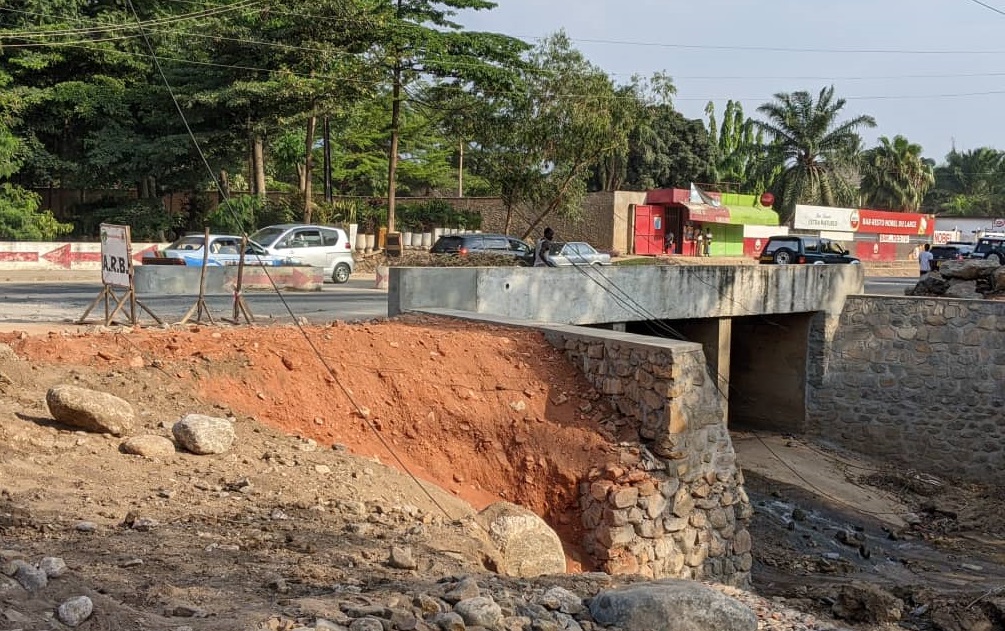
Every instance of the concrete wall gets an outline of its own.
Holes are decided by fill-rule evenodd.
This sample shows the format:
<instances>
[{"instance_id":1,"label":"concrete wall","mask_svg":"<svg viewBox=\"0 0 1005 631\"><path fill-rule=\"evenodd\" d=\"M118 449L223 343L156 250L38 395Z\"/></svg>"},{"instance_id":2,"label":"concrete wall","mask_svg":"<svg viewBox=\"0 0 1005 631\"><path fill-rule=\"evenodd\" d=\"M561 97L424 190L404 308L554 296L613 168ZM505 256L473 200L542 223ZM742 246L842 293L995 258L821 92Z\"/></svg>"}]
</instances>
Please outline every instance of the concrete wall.
<instances>
[{"instance_id":1,"label":"concrete wall","mask_svg":"<svg viewBox=\"0 0 1005 631\"><path fill-rule=\"evenodd\" d=\"M134 282L137 293L141 295L184 295L197 296L199 292L201 268L176 265L139 265L134 270ZM269 267L268 274L259 268L247 267L244 272L243 288L249 291L273 289L273 280L280 289L306 291L320 291L325 280L322 268L306 267ZM206 267L205 291L210 295L231 294L237 285L237 266Z\"/></svg>"},{"instance_id":2,"label":"concrete wall","mask_svg":"<svg viewBox=\"0 0 1005 631\"><path fill-rule=\"evenodd\" d=\"M847 295L863 292L864 278L860 266L750 266L646 266L591 268L392 268L389 291L389 315L430 308L450 308L531 321L573 324L597 324L657 319L677 320L823 311L833 318L840 314Z\"/></svg>"},{"instance_id":3,"label":"concrete wall","mask_svg":"<svg viewBox=\"0 0 1005 631\"><path fill-rule=\"evenodd\" d=\"M91 243L63 242L0 242L0 270L101 270L101 244L96 242ZM133 264L139 264L144 256L151 254L156 250L167 246L167 244L147 243L132 243Z\"/></svg>"},{"instance_id":4,"label":"concrete wall","mask_svg":"<svg viewBox=\"0 0 1005 631\"><path fill-rule=\"evenodd\" d=\"M826 368L816 383L810 382L808 405L811 420L810 431L843 447L885 458L917 469L995 483L1005 483L1005 302L914 298L878 298L850 297L834 332Z\"/></svg>"}]
</instances>

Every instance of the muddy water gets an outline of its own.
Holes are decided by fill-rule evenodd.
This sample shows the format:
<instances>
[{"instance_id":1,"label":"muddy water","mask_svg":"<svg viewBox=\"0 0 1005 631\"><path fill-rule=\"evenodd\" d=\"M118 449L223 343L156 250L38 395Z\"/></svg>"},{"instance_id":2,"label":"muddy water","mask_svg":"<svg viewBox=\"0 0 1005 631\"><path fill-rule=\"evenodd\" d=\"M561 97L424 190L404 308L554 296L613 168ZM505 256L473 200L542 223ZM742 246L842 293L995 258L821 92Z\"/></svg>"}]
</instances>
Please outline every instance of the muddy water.
<instances>
[{"instance_id":1,"label":"muddy water","mask_svg":"<svg viewBox=\"0 0 1005 631\"><path fill-rule=\"evenodd\" d=\"M932 533L924 522L932 516L920 512L918 525L895 529L876 519L842 506L828 505L806 491L753 474L748 474L746 487L756 511L751 528L755 543L753 577L756 590L762 594L803 600L825 611L842 585L853 582L874 584L905 600L905 619L900 624L906 628L925 629L949 629L931 621L931 609L962 611L972 609L974 604L1005 595L1005 542L993 536L975 532ZM993 624L981 629L1001 629Z\"/></svg>"}]
</instances>

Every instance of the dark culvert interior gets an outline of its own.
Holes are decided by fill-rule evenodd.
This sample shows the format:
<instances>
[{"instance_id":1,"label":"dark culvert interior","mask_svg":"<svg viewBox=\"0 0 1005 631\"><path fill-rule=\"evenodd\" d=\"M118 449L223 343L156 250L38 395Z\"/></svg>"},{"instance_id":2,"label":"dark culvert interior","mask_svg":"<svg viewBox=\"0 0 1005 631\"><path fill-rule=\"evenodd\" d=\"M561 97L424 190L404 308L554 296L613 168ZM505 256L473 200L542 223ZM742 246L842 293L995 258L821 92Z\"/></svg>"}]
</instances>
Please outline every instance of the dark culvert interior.
<instances>
[{"instance_id":1,"label":"dark culvert interior","mask_svg":"<svg viewBox=\"0 0 1005 631\"><path fill-rule=\"evenodd\" d=\"M626 332L642 335L671 337L671 331L679 333L684 339L702 344L712 372L728 373L729 381L728 423L731 428L765 430L780 432L802 432L806 421L805 399L807 378L809 337L814 313L739 317L731 319L731 332L723 334L719 319L707 319L631 322L626 324ZM729 355L721 367L717 357L721 341L728 345Z\"/></svg>"}]
</instances>

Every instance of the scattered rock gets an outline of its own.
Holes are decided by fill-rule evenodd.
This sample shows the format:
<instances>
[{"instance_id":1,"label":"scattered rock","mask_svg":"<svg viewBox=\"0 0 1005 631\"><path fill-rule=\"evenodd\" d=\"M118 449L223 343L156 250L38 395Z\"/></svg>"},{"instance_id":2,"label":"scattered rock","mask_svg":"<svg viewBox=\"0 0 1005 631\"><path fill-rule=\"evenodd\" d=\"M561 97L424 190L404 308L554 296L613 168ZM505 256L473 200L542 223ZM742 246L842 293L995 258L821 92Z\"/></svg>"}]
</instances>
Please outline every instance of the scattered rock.
<instances>
[{"instance_id":1,"label":"scattered rock","mask_svg":"<svg viewBox=\"0 0 1005 631\"><path fill-rule=\"evenodd\" d=\"M14 560L13 563L16 568L13 578L27 591L37 591L47 586L48 582L48 578L45 572L22 560Z\"/></svg>"},{"instance_id":2,"label":"scattered rock","mask_svg":"<svg viewBox=\"0 0 1005 631\"><path fill-rule=\"evenodd\" d=\"M365 617L354 620L349 627L349 631L384 631L384 627L379 618L371 617Z\"/></svg>"},{"instance_id":3,"label":"scattered rock","mask_svg":"<svg viewBox=\"0 0 1005 631\"><path fill-rule=\"evenodd\" d=\"M859 582L855 582L842 587L832 607L832 612L836 617L853 622L872 623L888 623L900 621L904 607L903 601L886 591L874 585Z\"/></svg>"},{"instance_id":4,"label":"scattered rock","mask_svg":"<svg viewBox=\"0 0 1005 631\"><path fill-rule=\"evenodd\" d=\"M480 589L475 579L468 577L464 577L451 589L445 594L443 598L447 603L454 604L466 599L474 598L480 595Z\"/></svg>"},{"instance_id":5,"label":"scattered rock","mask_svg":"<svg viewBox=\"0 0 1005 631\"><path fill-rule=\"evenodd\" d=\"M45 573L48 578L58 578L64 575L67 570L67 566L63 559L58 557L44 557L39 564L39 569Z\"/></svg>"},{"instance_id":6,"label":"scattered rock","mask_svg":"<svg viewBox=\"0 0 1005 631\"><path fill-rule=\"evenodd\" d=\"M566 614L575 615L582 613L585 609L582 599L574 593L561 587L553 587L543 594L536 602L550 610L559 611Z\"/></svg>"},{"instance_id":7,"label":"scattered rock","mask_svg":"<svg viewBox=\"0 0 1005 631\"><path fill-rule=\"evenodd\" d=\"M0 363L12 362L19 361L19 358L15 351L6 343L0 343Z\"/></svg>"},{"instance_id":8,"label":"scattered rock","mask_svg":"<svg viewBox=\"0 0 1005 631\"><path fill-rule=\"evenodd\" d=\"M155 458L164 459L174 456L176 452L174 443L169 439L165 437L153 435L142 435L132 437L126 440L120 445L120 449L123 453L141 456L147 458Z\"/></svg>"},{"instance_id":9,"label":"scattered rock","mask_svg":"<svg viewBox=\"0 0 1005 631\"><path fill-rule=\"evenodd\" d=\"M418 567L418 562L414 559L412 549L408 547L398 547L396 546L391 549L389 561L389 565L394 568L411 570Z\"/></svg>"},{"instance_id":10,"label":"scattered rock","mask_svg":"<svg viewBox=\"0 0 1005 631\"><path fill-rule=\"evenodd\" d=\"M172 433L180 445L189 452L199 455L207 455L225 453L231 446L235 438L235 433L232 422L226 419L207 416L199 414L188 414L173 426Z\"/></svg>"},{"instance_id":11,"label":"scattered rock","mask_svg":"<svg viewBox=\"0 0 1005 631\"><path fill-rule=\"evenodd\" d=\"M943 295L947 297L966 299L980 299L984 296L977 291L977 281L963 281L951 280L948 287Z\"/></svg>"},{"instance_id":12,"label":"scattered rock","mask_svg":"<svg viewBox=\"0 0 1005 631\"><path fill-rule=\"evenodd\" d=\"M131 430L135 417L132 407L128 402L111 394L70 385L61 385L52 388L47 392L46 400L50 413L57 422L88 431L122 436Z\"/></svg>"},{"instance_id":13,"label":"scattered rock","mask_svg":"<svg viewBox=\"0 0 1005 631\"><path fill-rule=\"evenodd\" d=\"M490 598L482 596L460 601L455 605L454 610L462 619L466 625L484 627L488 629L496 629L502 621L502 611L499 605Z\"/></svg>"},{"instance_id":14,"label":"scattered rock","mask_svg":"<svg viewBox=\"0 0 1005 631\"><path fill-rule=\"evenodd\" d=\"M81 521L75 524L74 529L79 532L88 533L95 532L98 527L96 523L88 521Z\"/></svg>"},{"instance_id":15,"label":"scattered rock","mask_svg":"<svg viewBox=\"0 0 1005 631\"><path fill-rule=\"evenodd\" d=\"M699 583L680 580L663 580L653 583L633 586L602 592L590 601L590 610L596 623L606 626L615 626L625 629L645 629L649 631L706 631L712 629L719 631L757 631L759 622L753 611L735 600Z\"/></svg>"},{"instance_id":16,"label":"scattered rock","mask_svg":"<svg viewBox=\"0 0 1005 631\"><path fill-rule=\"evenodd\" d=\"M464 620L459 614L452 612L436 614L430 621L435 624L440 631L465 631L466 627Z\"/></svg>"},{"instance_id":17,"label":"scattered rock","mask_svg":"<svg viewBox=\"0 0 1005 631\"><path fill-rule=\"evenodd\" d=\"M81 596L67 600L58 606L57 610L57 618L64 624L71 627L76 627L88 619L93 614L93 604L90 598L86 596Z\"/></svg>"},{"instance_id":18,"label":"scattered rock","mask_svg":"<svg viewBox=\"0 0 1005 631\"><path fill-rule=\"evenodd\" d=\"M988 277L994 273L1000 266L996 260L978 259L966 259L961 261L945 261L940 263L938 273L943 277L949 279L958 279L968 281L972 281L982 277Z\"/></svg>"},{"instance_id":19,"label":"scattered rock","mask_svg":"<svg viewBox=\"0 0 1005 631\"><path fill-rule=\"evenodd\" d=\"M516 577L532 577L549 574L563 574L566 569L564 550L557 534L546 522L534 513L522 507L506 502L499 502L489 506L478 514L477 519L489 534L490 538L501 554L497 570L500 574Z\"/></svg>"}]
</instances>

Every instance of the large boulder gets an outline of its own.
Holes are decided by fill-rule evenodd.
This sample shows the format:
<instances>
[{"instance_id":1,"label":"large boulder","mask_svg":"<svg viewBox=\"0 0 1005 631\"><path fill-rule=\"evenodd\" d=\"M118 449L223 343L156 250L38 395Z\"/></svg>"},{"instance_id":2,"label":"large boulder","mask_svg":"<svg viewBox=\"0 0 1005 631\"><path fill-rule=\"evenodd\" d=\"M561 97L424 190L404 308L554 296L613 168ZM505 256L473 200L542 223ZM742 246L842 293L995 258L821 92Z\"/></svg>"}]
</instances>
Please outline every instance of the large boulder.
<instances>
[{"instance_id":1,"label":"large boulder","mask_svg":"<svg viewBox=\"0 0 1005 631\"><path fill-rule=\"evenodd\" d=\"M1005 266L1002 266L993 272L992 277L992 287L997 291L1005 291Z\"/></svg>"},{"instance_id":2,"label":"large boulder","mask_svg":"<svg viewBox=\"0 0 1005 631\"><path fill-rule=\"evenodd\" d=\"M938 273L947 279L976 280L983 277L988 277L1000 266L996 260L976 259L966 259L961 261L945 261L940 263Z\"/></svg>"},{"instance_id":3,"label":"large boulder","mask_svg":"<svg viewBox=\"0 0 1005 631\"><path fill-rule=\"evenodd\" d=\"M899 621L903 614L904 602L892 594L872 584L856 582L842 587L832 607L832 613L838 618L854 622L871 623L891 623Z\"/></svg>"},{"instance_id":4,"label":"large boulder","mask_svg":"<svg viewBox=\"0 0 1005 631\"><path fill-rule=\"evenodd\" d=\"M977 291L977 280L972 280L968 281L951 279L948 287L943 295L948 298L971 299L981 299L985 296Z\"/></svg>"},{"instance_id":5,"label":"large boulder","mask_svg":"<svg viewBox=\"0 0 1005 631\"><path fill-rule=\"evenodd\" d=\"M88 431L122 436L131 430L135 419L133 408L127 401L107 393L69 385L61 385L52 388L47 392L46 401L51 415L59 423Z\"/></svg>"},{"instance_id":6,"label":"large boulder","mask_svg":"<svg viewBox=\"0 0 1005 631\"><path fill-rule=\"evenodd\" d=\"M913 288L909 288L905 290L905 294L911 296L940 296L944 295L949 286L949 280L937 272L925 274Z\"/></svg>"},{"instance_id":7,"label":"large boulder","mask_svg":"<svg viewBox=\"0 0 1005 631\"><path fill-rule=\"evenodd\" d=\"M227 419L219 418L198 414L188 414L173 426L172 432L179 445L189 452L200 455L220 454L229 450L235 438L235 432L232 422Z\"/></svg>"},{"instance_id":8,"label":"large boulder","mask_svg":"<svg viewBox=\"0 0 1005 631\"><path fill-rule=\"evenodd\" d=\"M543 519L531 511L509 502L499 502L489 506L478 514L477 519L489 534L490 539L500 553L498 573L514 577L532 577L550 574L558 574L566 572L566 561L560 538Z\"/></svg>"},{"instance_id":9,"label":"large boulder","mask_svg":"<svg viewBox=\"0 0 1005 631\"><path fill-rule=\"evenodd\" d=\"M625 629L644 629L650 631L755 631L759 628L755 613L739 602L713 589L696 582L672 579L667 579L652 583L640 584L602 592L590 600L590 611L596 623L606 626L615 626Z\"/></svg>"}]
</instances>

